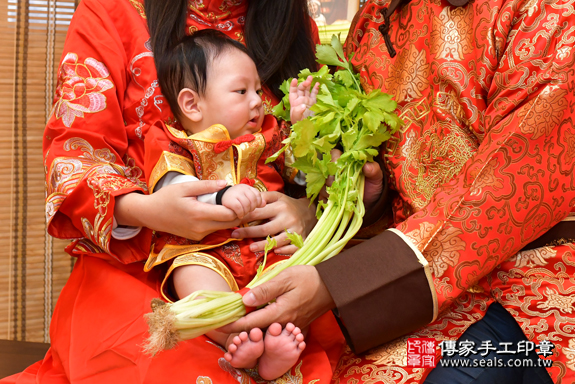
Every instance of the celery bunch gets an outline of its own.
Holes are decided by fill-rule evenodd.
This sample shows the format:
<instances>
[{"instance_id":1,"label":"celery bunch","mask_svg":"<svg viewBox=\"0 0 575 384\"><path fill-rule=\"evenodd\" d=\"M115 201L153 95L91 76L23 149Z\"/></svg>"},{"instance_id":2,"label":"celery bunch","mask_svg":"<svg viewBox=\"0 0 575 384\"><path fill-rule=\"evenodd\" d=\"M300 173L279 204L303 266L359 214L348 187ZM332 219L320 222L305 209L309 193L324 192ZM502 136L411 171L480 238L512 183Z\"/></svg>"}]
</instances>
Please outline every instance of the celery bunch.
<instances>
[{"instance_id":1,"label":"celery bunch","mask_svg":"<svg viewBox=\"0 0 575 384\"><path fill-rule=\"evenodd\" d=\"M332 185L326 188L329 196L327 203L319 201L317 205L318 222L304 242L298 234L287 233L290 241L300 249L289 259L263 274L263 264L247 287L252 288L269 280L289 266L300 265L315 265L339 253L360 228L365 211L362 198L364 185L363 165L378 154L378 149L400 126L402 122L394 112L397 106L390 96L376 89L367 95L360 86L358 74L354 73L351 63L345 58L342 46L337 36L332 36L331 45L318 45L316 55L318 63L326 65L314 74L307 69L301 71L298 77L300 83L310 75L320 86L317 102L311 109L314 115L293 125L290 137L283 142L284 147L267 161L273 161L290 146L296 158L294 167L306 173L306 192L311 201L315 200L329 176L335 177ZM154 313L147 315L151 333L146 348L151 354L175 346L178 341L193 338L241 318L246 312L240 293L199 291L171 305L156 299L152 305ZM291 79L284 82L280 88L286 95L273 111L275 116L289 121L290 111L288 92ZM332 162L330 151L337 147L343 152L337 161ZM327 65L341 68L332 75ZM274 245L267 242L266 254Z\"/></svg>"}]
</instances>

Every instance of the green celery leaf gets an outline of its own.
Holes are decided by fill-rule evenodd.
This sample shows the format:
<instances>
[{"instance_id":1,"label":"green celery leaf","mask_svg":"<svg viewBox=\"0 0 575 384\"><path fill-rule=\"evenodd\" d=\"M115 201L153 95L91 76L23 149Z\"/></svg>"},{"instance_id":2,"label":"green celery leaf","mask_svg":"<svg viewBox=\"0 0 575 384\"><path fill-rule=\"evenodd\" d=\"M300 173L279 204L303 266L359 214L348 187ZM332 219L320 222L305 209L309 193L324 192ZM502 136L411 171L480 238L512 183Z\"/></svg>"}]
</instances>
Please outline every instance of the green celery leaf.
<instances>
[{"instance_id":1,"label":"green celery leaf","mask_svg":"<svg viewBox=\"0 0 575 384\"><path fill-rule=\"evenodd\" d=\"M367 111L363 116L363 123L364 121L366 127L372 132L377 132L384 118L383 114L379 112L373 111Z\"/></svg>"},{"instance_id":2,"label":"green celery leaf","mask_svg":"<svg viewBox=\"0 0 575 384\"><path fill-rule=\"evenodd\" d=\"M319 102L320 101L330 106L336 107L336 104L332 97L332 96L327 87L324 83L320 87L320 92L317 96L317 101Z\"/></svg>"},{"instance_id":3,"label":"green celery leaf","mask_svg":"<svg viewBox=\"0 0 575 384\"><path fill-rule=\"evenodd\" d=\"M352 88L354 84L354 80L353 77L349 71L345 70L340 70L335 73L334 77L338 80L342 82L346 87Z\"/></svg>"},{"instance_id":4,"label":"green celery leaf","mask_svg":"<svg viewBox=\"0 0 575 384\"><path fill-rule=\"evenodd\" d=\"M373 147L377 149L384 141L389 139L392 135L388 132L383 133L375 133L362 136L357 142L352 149L358 151Z\"/></svg>"},{"instance_id":5,"label":"green celery leaf","mask_svg":"<svg viewBox=\"0 0 575 384\"><path fill-rule=\"evenodd\" d=\"M357 126L353 125L355 126L350 127L347 131L342 134L342 141L344 152L352 148L358 136L358 131Z\"/></svg>"},{"instance_id":6,"label":"green celery leaf","mask_svg":"<svg viewBox=\"0 0 575 384\"><path fill-rule=\"evenodd\" d=\"M379 90L375 90L368 95L368 98L363 104L367 109L372 110L378 110L388 112L393 112L397 107L397 103L393 100L391 95L383 93Z\"/></svg>"},{"instance_id":7,"label":"green celery leaf","mask_svg":"<svg viewBox=\"0 0 575 384\"><path fill-rule=\"evenodd\" d=\"M314 151L313 142L317 134L317 128L309 119L305 119L299 122L298 122L292 126L293 133L292 136L291 143L293 150L294 155L299 158L300 157L304 157L310 152Z\"/></svg>"},{"instance_id":8,"label":"green celery leaf","mask_svg":"<svg viewBox=\"0 0 575 384\"><path fill-rule=\"evenodd\" d=\"M322 136L321 138L314 140L313 145L323 153L329 153L335 146L335 144L330 142L328 136Z\"/></svg>"},{"instance_id":9,"label":"green celery leaf","mask_svg":"<svg viewBox=\"0 0 575 384\"><path fill-rule=\"evenodd\" d=\"M306 189L307 197L311 200L309 201L314 201L324 185L326 180L322 173L321 173L316 170L313 172L306 172L306 182L307 184Z\"/></svg>"},{"instance_id":10,"label":"green celery leaf","mask_svg":"<svg viewBox=\"0 0 575 384\"><path fill-rule=\"evenodd\" d=\"M334 48L328 45L316 45L316 52L317 62L321 64L329 65L334 66L342 66L345 64L339 60L336 52Z\"/></svg>"},{"instance_id":11,"label":"green celery leaf","mask_svg":"<svg viewBox=\"0 0 575 384\"><path fill-rule=\"evenodd\" d=\"M277 241L269 236L267 236L266 241L266 245L265 243L264 250L265 254L266 254L277 246Z\"/></svg>"},{"instance_id":12,"label":"green celery leaf","mask_svg":"<svg viewBox=\"0 0 575 384\"><path fill-rule=\"evenodd\" d=\"M284 143L285 145L279 150L276 153L269 157L265 160L265 164L267 164L276 161L279 156L288 148L289 144L290 143ZM285 140L284 141L289 140L289 138ZM281 142L283 143L283 141Z\"/></svg>"},{"instance_id":13,"label":"green celery leaf","mask_svg":"<svg viewBox=\"0 0 575 384\"><path fill-rule=\"evenodd\" d=\"M323 212L327 206L328 205L321 200L317 202L316 217L319 220L321 217L323 213Z\"/></svg>"},{"instance_id":14,"label":"green celery leaf","mask_svg":"<svg viewBox=\"0 0 575 384\"><path fill-rule=\"evenodd\" d=\"M398 129L403 125L403 121L394 113L388 113L384 112L383 115L385 123L391 128L392 132L394 132Z\"/></svg>"},{"instance_id":15,"label":"green celery leaf","mask_svg":"<svg viewBox=\"0 0 575 384\"><path fill-rule=\"evenodd\" d=\"M289 90L291 82L293 79L294 78L289 78L282 83L279 88L285 95L289 94Z\"/></svg>"},{"instance_id":16,"label":"green celery leaf","mask_svg":"<svg viewBox=\"0 0 575 384\"><path fill-rule=\"evenodd\" d=\"M298 248L302 248L303 246L303 240L302 236L297 233L293 232L288 232L286 229L286 234L291 244L296 246Z\"/></svg>"},{"instance_id":17,"label":"green celery leaf","mask_svg":"<svg viewBox=\"0 0 575 384\"><path fill-rule=\"evenodd\" d=\"M345 62L347 61L344 54L343 49L343 47L340 40L340 34L337 35L333 34L331 40L331 45L341 60Z\"/></svg>"}]
</instances>

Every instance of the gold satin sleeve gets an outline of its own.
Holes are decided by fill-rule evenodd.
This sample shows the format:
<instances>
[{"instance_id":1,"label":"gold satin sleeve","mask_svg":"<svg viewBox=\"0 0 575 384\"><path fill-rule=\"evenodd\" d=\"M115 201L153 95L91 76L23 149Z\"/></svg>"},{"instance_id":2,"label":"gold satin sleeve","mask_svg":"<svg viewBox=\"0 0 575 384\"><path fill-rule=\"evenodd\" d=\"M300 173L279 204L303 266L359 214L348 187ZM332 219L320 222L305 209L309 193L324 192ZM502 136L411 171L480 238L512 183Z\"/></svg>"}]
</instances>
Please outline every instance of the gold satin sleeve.
<instances>
[{"instance_id":1,"label":"gold satin sleeve","mask_svg":"<svg viewBox=\"0 0 575 384\"><path fill-rule=\"evenodd\" d=\"M210 244L176 245L166 244L159 253L154 253L153 249L144 267L144 271L147 272L156 266L175 258L185 255L219 247L229 242L239 240L234 238L230 238L223 242L218 244Z\"/></svg>"},{"instance_id":2,"label":"gold satin sleeve","mask_svg":"<svg viewBox=\"0 0 575 384\"><path fill-rule=\"evenodd\" d=\"M216 258L208 254L200 252L194 252L178 256L168 270L162 282L161 289L162 295L167 301L172 302L172 300L165 294L165 286L169 278L174 270L179 267L189 265L198 265L212 270L219 274L227 283L232 292L238 291L238 286L232 274L225 264L224 264Z\"/></svg>"},{"instance_id":3,"label":"gold satin sleeve","mask_svg":"<svg viewBox=\"0 0 575 384\"><path fill-rule=\"evenodd\" d=\"M192 160L182 156L165 151L164 151L153 169L148 182L149 194L153 193L155 187L159 180L167 173L172 171L188 175L196 176L194 165Z\"/></svg>"}]
</instances>

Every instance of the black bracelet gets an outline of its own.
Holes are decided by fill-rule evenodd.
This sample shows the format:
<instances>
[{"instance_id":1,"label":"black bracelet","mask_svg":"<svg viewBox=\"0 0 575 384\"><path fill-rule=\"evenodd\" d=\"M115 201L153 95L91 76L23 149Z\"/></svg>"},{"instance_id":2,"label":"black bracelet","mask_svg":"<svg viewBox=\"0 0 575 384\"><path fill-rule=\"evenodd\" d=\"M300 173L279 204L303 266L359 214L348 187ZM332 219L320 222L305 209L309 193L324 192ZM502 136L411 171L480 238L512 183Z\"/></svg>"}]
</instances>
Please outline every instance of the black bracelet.
<instances>
[{"instance_id":1,"label":"black bracelet","mask_svg":"<svg viewBox=\"0 0 575 384\"><path fill-rule=\"evenodd\" d=\"M232 187L228 185L219 191L217 193L215 198L217 206L218 205L222 205L222 199L224 194L228 189Z\"/></svg>"}]
</instances>

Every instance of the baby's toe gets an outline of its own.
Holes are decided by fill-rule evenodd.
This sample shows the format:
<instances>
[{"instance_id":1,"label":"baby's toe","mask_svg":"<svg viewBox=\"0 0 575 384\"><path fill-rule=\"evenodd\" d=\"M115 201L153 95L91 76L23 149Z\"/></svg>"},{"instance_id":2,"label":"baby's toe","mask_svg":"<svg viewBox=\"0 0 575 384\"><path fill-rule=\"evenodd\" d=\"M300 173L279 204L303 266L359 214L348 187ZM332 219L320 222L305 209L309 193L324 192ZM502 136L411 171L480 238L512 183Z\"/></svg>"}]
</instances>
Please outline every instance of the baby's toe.
<instances>
[{"instance_id":1,"label":"baby's toe","mask_svg":"<svg viewBox=\"0 0 575 384\"><path fill-rule=\"evenodd\" d=\"M258 328L254 328L250 331L249 336L250 340L254 342L258 342L262 340L263 336L262 330Z\"/></svg>"},{"instance_id":2,"label":"baby's toe","mask_svg":"<svg viewBox=\"0 0 575 384\"><path fill-rule=\"evenodd\" d=\"M270 335L274 336L278 336L281 334L282 330L281 324L277 323L274 323L270 325L267 331Z\"/></svg>"},{"instance_id":3,"label":"baby's toe","mask_svg":"<svg viewBox=\"0 0 575 384\"><path fill-rule=\"evenodd\" d=\"M242 342L246 342L249 338L248 334L246 333L248 332L242 332L237 336L241 341Z\"/></svg>"}]
</instances>

